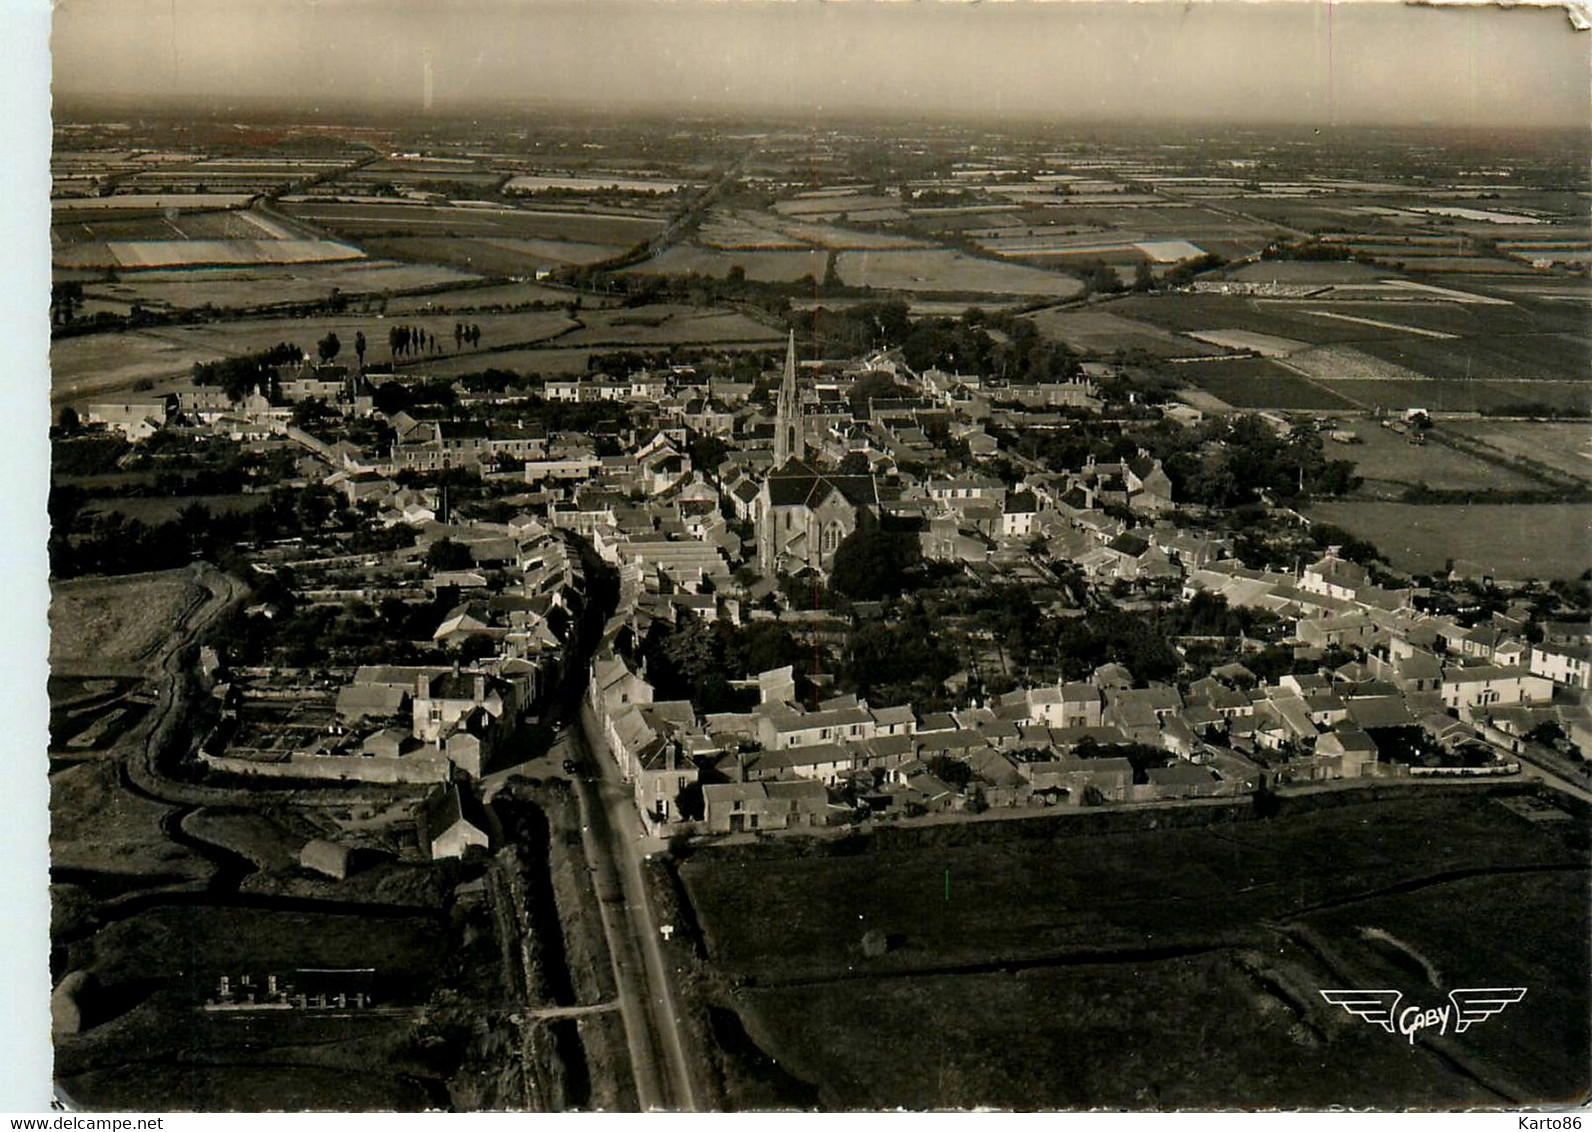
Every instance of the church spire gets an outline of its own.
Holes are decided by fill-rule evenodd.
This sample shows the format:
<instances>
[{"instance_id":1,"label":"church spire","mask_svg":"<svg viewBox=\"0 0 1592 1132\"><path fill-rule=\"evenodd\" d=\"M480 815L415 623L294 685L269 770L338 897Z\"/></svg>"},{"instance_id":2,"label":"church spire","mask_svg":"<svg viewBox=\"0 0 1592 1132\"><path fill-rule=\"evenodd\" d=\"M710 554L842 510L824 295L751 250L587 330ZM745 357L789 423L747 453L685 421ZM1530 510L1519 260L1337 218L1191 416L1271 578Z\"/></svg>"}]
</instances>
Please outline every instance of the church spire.
<instances>
[{"instance_id":1,"label":"church spire","mask_svg":"<svg viewBox=\"0 0 1592 1132\"><path fill-rule=\"evenodd\" d=\"M792 328L789 337L785 365L776 405L775 454L774 467L782 467L788 460L804 458L805 444L801 407L797 383L794 332Z\"/></svg>"}]
</instances>

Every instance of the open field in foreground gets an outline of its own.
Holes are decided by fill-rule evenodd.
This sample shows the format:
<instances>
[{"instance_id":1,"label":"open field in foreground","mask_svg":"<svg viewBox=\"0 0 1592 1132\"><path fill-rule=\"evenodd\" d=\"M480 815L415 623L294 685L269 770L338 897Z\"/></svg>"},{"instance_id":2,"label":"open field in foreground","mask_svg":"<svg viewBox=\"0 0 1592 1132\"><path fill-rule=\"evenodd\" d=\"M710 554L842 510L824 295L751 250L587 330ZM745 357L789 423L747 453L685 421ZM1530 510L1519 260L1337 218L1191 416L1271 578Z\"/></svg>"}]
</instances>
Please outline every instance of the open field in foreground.
<instances>
[{"instance_id":1,"label":"open field in foreground","mask_svg":"<svg viewBox=\"0 0 1592 1132\"><path fill-rule=\"evenodd\" d=\"M1592 565L1592 504L1562 504L1445 506L1363 501L1320 503L1306 509L1307 517L1339 526L1377 546L1397 568L1417 572L1441 572L1449 561L1472 563L1506 580L1576 578Z\"/></svg>"},{"instance_id":2,"label":"open field in foreground","mask_svg":"<svg viewBox=\"0 0 1592 1132\"><path fill-rule=\"evenodd\" d=\"M880 836L803 855L703 852L680 866L713 962L742 988L734 993L748 1032L785 1071L818 1085L824 1107L1356 1105L1460 1106L1583 1097L1588 1087L1587 848L1584 821L1531 824L1504 809L1487 789L1335 797L1322 808L1254 821L1163 810L1159 828L1111 829L1092 815ZM1543 987L1509 1014L1460 1035L1420 1039L1414 1047L1323 1002L1320 988L1392 985L1421 1005L1444 1001L1448 986ZM1435 988L1403 952L1365 932L1377 928L1431 959L1443 981ZM885 933L890 951L868 960L859 945L869 929ZM1532 924L1529 948L1508 924ZM1171 829L1176 814L1211 824Z\"/></svg>"}]
</instances>

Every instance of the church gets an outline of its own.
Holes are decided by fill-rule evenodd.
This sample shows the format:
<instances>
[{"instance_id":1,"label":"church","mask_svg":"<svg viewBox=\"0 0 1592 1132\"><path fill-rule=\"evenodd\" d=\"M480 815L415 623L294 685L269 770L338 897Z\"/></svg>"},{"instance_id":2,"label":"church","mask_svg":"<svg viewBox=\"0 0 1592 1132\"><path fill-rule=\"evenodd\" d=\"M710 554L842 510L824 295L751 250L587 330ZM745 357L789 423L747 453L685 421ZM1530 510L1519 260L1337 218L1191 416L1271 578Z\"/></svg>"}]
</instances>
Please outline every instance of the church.
<instances>
[{"instance_id":1,"label":"church","mask_svg":"<svg viewBox=\"0 0 1592 1132\"><path fill-rule=\"evenodd\" d=\"M825 472L809 462L802 409L797 380L794 331L789 340L783 376L776 403L773 469L762 485L757 498L755 522L760 568L765 575L797 572L806 567L826 574L843 539L856 530L863 512L877 518L879 509L877 486L872 475L844 475Z\"/></svg>"}]
</instances>

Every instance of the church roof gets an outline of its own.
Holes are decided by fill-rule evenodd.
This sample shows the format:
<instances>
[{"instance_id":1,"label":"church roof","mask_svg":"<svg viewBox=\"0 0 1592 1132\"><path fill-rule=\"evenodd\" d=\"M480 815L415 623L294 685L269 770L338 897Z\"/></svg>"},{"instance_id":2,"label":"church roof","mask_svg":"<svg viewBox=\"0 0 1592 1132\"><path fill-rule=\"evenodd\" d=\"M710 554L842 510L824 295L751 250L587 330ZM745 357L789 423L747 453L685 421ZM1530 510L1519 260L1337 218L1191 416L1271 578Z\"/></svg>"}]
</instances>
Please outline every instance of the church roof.
<instances>
[{"instance_id":1,"label":"church roof","mask_svg":"<svg viewBox=\"0 0 1592 1132\"><path fill-rule=\"evenodd\" d=\"M799 460L791 459L771 474L766 481L772 506L818 506L833 492L838 492L851 504L858 507L878 507L878 492L874 477L867 475L832 475L820 472Z\"/></svg>"}]
</instances>

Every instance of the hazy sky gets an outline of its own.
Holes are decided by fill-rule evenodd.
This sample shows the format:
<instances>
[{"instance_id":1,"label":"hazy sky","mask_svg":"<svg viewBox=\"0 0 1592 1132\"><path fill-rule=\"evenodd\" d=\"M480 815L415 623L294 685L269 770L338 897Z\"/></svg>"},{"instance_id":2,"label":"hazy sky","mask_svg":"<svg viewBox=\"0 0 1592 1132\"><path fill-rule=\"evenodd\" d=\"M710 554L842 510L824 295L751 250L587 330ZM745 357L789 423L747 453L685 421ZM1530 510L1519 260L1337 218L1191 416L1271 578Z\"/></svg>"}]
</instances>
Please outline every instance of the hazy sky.
<instances>
[{"instance_id":1,"label":"hazy sky","mask_svg":"<svg viewBox=\"0 0 1592 1132\"><path fill-rule=\"evenodd\" d=\"M1573 30L1563 11L1287 0L1126 3L773 0L58 0L53 39L55 88L62 94L275 95L336 103L382 101L420 108L426 56L430 56L436 109L517 97L608 105L751 107L796 113L864 111L1040 115L1092 119L1222 119L1313 124L1574 125L1588 123L1592 34Z\"/></svg>"}]
</instances>

